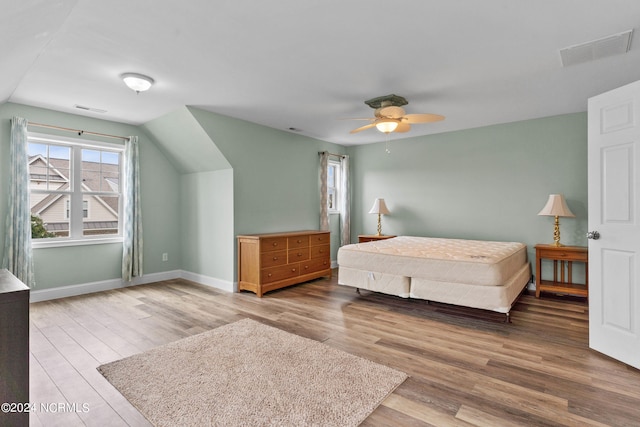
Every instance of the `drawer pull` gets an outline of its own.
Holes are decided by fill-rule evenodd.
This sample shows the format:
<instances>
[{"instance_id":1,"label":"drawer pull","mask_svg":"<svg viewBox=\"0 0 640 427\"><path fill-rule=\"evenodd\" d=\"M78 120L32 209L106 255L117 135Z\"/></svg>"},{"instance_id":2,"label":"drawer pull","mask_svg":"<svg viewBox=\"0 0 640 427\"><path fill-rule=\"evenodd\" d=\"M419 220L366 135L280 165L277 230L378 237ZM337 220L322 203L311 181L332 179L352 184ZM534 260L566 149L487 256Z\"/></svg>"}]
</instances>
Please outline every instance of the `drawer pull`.
<instances>
[{"instance_id":1,"label":"drawer pull","mask_svg":"<svg viewBox=\"0 0 640 427\"><path fill-rule=\"evenodd\" d=\"M309 269L309 266L307 265L306 264L305 269Z\"/></svg>"},{"instance_id":2,"label":"drawer pull","mask_svg":"<svg viewBox=\"0 0 640 427\"><path fill-rule=\"evenodd\" d=\"M294 268L290 271L294 272L297 270Z\"/></svg>"},{"instance_id":3,"label":"drawer pull","mask_svg":"<svg viewBox=\"0 0 640 427\"><path fill-rule=\"evenodd\" d=\"M277 241L276 243L275 241L273 244L274 247L278 245Z\"/></svg>"},{"instance_id":4,"label":"drawer pull","mask_svg":"<svg viewBox=\"0 0 640 427\"><path fill-rule=\"evenodd\" d=\"M268 273L268 277L272 277L272 273Z\"/></svg>"},{"instance_id":5,"label":"drawer pull","mask_svg":"<svg viewBox=\"0 0 640 427\"><path fill-rule=\"evenodd\" d=\"M323 250L321 249L320 248L319 253L323 253Z\"/></svg>"},{"instance_id":6,"label":"drawer pull","mask_svg":"<svg viewBox=\"0 0 640 427\"><path fill-rule=\"evenodd\" d=\"M277 255L276 257L275 255L273 258L274 261L277 261L278 259Z\"/></svg>"},{"instance_id":7,"label":"drawer pull","mask_svg":"<svg viewBox=\"0 0 640 427\"><path fill-rule=\"evenodd\" d=\"M297 256L300 257L303 255L300 253L298 253Z\"/></svg>"},{"instance_id":8,"label":"drawer pull","mask_svg":"<svg viewBox=\"0 0 640 427\"><path fill-rule=\"evenodd\" d=\"M297 243L301 243L302 241L301 240L297 240Z\"/></svg>"}]
</instances>

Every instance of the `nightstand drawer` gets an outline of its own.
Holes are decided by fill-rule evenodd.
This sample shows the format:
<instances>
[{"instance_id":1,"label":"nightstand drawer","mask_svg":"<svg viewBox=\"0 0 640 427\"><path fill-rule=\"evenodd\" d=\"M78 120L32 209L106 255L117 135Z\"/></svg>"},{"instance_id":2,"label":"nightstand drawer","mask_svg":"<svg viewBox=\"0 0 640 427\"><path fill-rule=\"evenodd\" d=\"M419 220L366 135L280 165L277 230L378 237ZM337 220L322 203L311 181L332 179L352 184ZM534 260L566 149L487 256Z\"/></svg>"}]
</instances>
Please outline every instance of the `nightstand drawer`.
<instances>
[{"instance_id":1,"label":"nightstand drawer","mask_svg":"<svg viewBox=\"0 0 640 427\"><path fill-rule=\"evenodd\" d=\"M381 236L375 235L359 235L358 238L359 239L358 243L364 243L374 241L383 240L393 238L397 236L393 235L379 235Z\"/></svg>"},{"instance_id":2,"label":"nightstand drawer","mask_svg":"<svg viewBox=\"0 0 640 427\"><path fill-rule=\"evenodd\" d=\"M538 253L539 257L543 258L561 260L574 261L578 261L583 262L588 260L588 252L565 251L561 249L562 247L559 249L538 249Z\"/></svg>"}]
</instances>

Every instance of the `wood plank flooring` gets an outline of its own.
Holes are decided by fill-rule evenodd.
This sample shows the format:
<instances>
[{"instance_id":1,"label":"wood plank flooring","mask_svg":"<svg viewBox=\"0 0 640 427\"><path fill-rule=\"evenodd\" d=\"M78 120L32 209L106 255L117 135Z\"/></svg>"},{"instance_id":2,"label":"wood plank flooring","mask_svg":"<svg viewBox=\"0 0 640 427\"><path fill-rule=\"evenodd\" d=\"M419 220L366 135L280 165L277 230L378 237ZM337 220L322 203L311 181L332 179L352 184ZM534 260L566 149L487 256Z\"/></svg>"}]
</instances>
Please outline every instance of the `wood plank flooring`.
<instances>
[{"instance_id":1,"label":"wood plank flooring","mask_svg":"<svg viewBox=\"0 0 640 427\"><path fill-rule=\"evenodd\" d=\"M512 324L505 324L500 314L380 295L337 285L335 273L333 279L322 279L265 294L261 299L250 293L228 293L182 280L170 281L45 302L31 304L31 401L38 410L30 415L31 426L149 426L148 421L95 370L100 365L247 317L395 368L411 375L362 425L369 426L640 426L640 371L588 349L588 314L585 299L523 295L512 312Z\"/></svg>"}]
</instances>

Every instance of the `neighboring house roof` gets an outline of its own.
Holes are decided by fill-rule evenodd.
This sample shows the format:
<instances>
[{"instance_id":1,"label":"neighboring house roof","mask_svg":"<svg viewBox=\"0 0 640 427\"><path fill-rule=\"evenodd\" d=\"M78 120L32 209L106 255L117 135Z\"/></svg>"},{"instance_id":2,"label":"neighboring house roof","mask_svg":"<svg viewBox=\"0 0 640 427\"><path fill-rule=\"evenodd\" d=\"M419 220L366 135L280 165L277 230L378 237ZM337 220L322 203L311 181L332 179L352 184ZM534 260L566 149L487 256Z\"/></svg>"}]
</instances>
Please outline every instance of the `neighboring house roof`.
<instances>
[{"instance_id":1,"label":"neighboring house roof","mask_svg":"<svg viewBox=\"0 0 640 427\"><path fill-rule=\"evenodd\" d=\"M82 187L88 191L95 192L111 192L118 191L119 183L119 165L104 163L83 161ZM45 172L38 169L43 168L48 169L49 177L49 182L57 182L63 184L57 190L67 190L69 187L69 179L67 175L70 170L70 161L65 159L49 158L48 162L42 155L36 155L29 158L30 176L30 180L41 181L46 181L47 177L46 173L38 173ZM117 198L111 197L103 197L96 195L92 195L98 202L102 204L116 216L118 216L118 202ZM39 213L44 211L62 196L58 194L53 194L48 196L32 208L34 212Z\"/></svg>"},{"instance_id":2,"label":"neighboring house roof","mask_svg":"<svg viewBox=\"0 0 640 427\"><path fill-rule=\"evenodd\" d=\"M83 224L83 230L93 230L118 229L118 221L84 221ZM53 232L68 231L69 227L69 222L47 222L46 227L47 231Z\"/></svg>"}]
</instances>

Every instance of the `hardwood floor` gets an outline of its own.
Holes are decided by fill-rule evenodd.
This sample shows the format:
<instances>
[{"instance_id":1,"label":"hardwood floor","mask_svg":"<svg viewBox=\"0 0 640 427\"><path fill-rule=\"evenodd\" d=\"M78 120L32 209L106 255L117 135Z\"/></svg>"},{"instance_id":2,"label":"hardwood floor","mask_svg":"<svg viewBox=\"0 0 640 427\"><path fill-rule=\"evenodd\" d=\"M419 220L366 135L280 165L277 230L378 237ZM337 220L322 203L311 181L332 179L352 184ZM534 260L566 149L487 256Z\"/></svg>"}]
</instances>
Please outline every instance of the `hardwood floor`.
<instances>
[{"instance_id":1,"label":"hardwood floor","mask_svg":"<svg viewBox=\"0 0 640 427\"><path fill-rule=\"evenodd\" d=\"M31 414L31 425L54 426L94 425L99 426L146 426L150 425L97 371L96 366L247 317L404 371L410 376L362 425L441 426L587 425L640 426L640 371L588 349L588 315L585 300L523 295L512 312L512 324L504 324L502 315L364 292L359 296L353 288L338 286L335 273L331 280L323 279L268 293L261 299L250 293L228 293L182 280L170 281L45 302L31 304L31 400L37 411Z\"/></svg>"}]
</instances>

